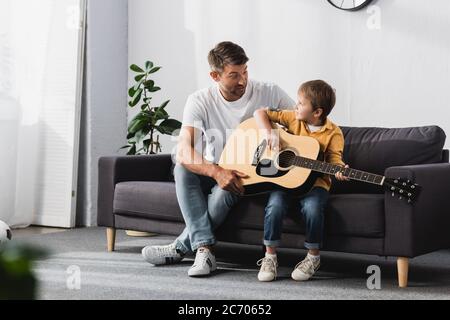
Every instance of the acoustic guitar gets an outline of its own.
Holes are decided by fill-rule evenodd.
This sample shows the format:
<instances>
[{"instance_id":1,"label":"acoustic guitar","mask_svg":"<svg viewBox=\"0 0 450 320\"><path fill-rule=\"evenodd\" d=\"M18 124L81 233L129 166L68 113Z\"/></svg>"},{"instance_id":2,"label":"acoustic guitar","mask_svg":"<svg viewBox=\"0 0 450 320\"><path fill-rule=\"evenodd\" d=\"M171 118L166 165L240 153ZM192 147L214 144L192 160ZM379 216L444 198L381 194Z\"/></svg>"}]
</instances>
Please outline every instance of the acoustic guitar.
<instances>
[{"instance_id":1,"label":"acoustic guitar","mask_svg":"<svg viewBox=\"0 0 450 320\"><path fill-rule=\"evenodd\" d=\"M294 135L289 133L272 123L273 128L279 131L280 151L275 151L270 149L264 135L264 130L259 129L255 119L250 118L239 125L229 137L219 160L219 165L226 169L237 170L249 176L242 180L246 195L250 195L269 191L275 189L280 189L297 194L303 194L310 190L318 176L324 174L335 175L338 171L350 179L378 185L384 188L394 196L404 199L409 203L414 202L420 191L420 186L408 180L399 178L391 179L384 176L325 162L321 160L320 146L317 140L311 137Z\"/></svg>"}]
</instances>

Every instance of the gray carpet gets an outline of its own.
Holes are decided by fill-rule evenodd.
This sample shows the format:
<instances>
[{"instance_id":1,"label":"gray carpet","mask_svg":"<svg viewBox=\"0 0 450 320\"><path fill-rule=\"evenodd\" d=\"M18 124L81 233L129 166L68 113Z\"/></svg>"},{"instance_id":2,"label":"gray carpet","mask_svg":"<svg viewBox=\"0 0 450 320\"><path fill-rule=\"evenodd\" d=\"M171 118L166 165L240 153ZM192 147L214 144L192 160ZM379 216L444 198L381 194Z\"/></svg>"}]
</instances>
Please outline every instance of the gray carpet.
<instances>
[{"instance_id":1,"label":"gray carpet","mask_svg":"<svg viewBox=\"0 0 450 320\"><path fill-rule=\"evenodd\" d=\"M150 244L167 244L175 237L161 236L139 238L127 236L124 231L117 231L116 251L112 253L106 252L106 241L104 228L83 228L63 232L32 236L15 240L46 248L51 254L45 259L38 261L33 268L40 283L38 299L220 299L281 299L285 300L302 299L450 299L450 250L442 250L413 259L410 264L409 288L403 289L397 288L396 263L394 258L327 252L322 252L322 266L315 277L307 282L299 283L290 279L290 273L295 265L306 253L302 250L281 250L279 254L279 276L277 281L269 283L258 283L256 262L261 256L261 247L218 244L216 254L219 261L217 274L207 278L188 278L187 271L193 261L192 257L177 265L154 267L141 259L140 251L143 246ZM381 270L381 290L369 290L365 284L369 275L366 271L369 265L378 265ZM80 273L80 288L76 289L77 282L70 281L78 269Z\"/></svg>"}]
</instances>

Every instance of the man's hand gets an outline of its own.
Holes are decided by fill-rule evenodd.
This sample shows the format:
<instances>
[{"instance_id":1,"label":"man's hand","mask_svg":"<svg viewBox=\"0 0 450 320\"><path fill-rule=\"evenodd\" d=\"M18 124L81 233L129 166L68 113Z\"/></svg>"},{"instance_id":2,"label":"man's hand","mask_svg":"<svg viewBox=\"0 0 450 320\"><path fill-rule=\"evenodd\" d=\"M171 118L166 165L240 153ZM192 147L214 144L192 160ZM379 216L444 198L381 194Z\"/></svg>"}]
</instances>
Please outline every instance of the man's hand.
<instances>
[{"instance_id":1,"label":"man's hand","mask_svg":"<svg viewBox=\"0 0 450 320\"><path fill-rule=\"evenodd\" d=\"M343 176L342 172L338 172L335 174L335 178L340 181L349 181L351 180L347 177ZM344 168L349 168L348 164L347 166L346 164Z\"/></svg>"},{"instance_id":2,"label":"man's hand","mask_svg":"<svg viewBox=\"0 0 450 320\"><path fill-rule=\"evenodd\" d=\"M234 170L230 170L219 167L218 168L213 176L213 177L217 182L219 186L223 189L234 193L238 195L243 195L245 190L242 185L241 178L249 177L247 175L241 172Z\"/></svg>"}]
</instances>

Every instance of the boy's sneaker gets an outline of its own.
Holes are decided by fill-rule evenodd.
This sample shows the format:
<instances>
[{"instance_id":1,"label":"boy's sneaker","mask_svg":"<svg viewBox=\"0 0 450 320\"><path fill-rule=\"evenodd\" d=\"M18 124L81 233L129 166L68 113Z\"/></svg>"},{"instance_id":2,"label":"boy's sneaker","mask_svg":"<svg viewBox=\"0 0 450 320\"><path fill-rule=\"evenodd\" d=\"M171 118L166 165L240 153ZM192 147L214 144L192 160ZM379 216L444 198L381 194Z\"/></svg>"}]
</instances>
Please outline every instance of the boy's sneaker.
<instances>
[{"instance_id":1,"label":"boy's sneaker","mask_svg":"<svg viewBox=\"0 0 450 320\"><path fill-rule=\"evenodd\" d=\"M177 249L174 242L172 244L160 246L147 246L142 249L142 255L145 260L150 263L155 265L174 264L180 262L184 257L184 253Z\"/></svg>"},{"instance_id":2,"label":"boy's sneaker","mask_svg":"<svg viewBox=\"0 0 450 320\"><path fill-rule=\"evenodd\" d=\"M305 281L310 279L319 268L320 266L320 258L318 259L314 259L307 255L304 260L298 263L295 268L291 275L292 279L293 279L297 281Z\"/></svg>"},{"instance_id":3,"label":"boy's sneaker","mask_svg":"<svg viewBox=\"0 0 450 320\"><path fill-rule=\"evenodd\" d=\"M277 273L277 265L278 267L276 256L274 258L266 255L265 257L259 260L258 261L256 265L261 266L260 270L258 274L258 280L264 282L272 281L276 279Z\"/></svg>"},{"instance_id":4,"label":"boy's sneaker","mask_svg":"<svg viewBox=\"0 0 450 320\"><path fill-rule=\"evenodd\" d=\"M209 249L205 248L199 248L196 253L196 255L194 263L188 271L188 275L192 277L199 276L205 276L216 270L216 260L214 256Z\"/></svg>"}]
</instances>

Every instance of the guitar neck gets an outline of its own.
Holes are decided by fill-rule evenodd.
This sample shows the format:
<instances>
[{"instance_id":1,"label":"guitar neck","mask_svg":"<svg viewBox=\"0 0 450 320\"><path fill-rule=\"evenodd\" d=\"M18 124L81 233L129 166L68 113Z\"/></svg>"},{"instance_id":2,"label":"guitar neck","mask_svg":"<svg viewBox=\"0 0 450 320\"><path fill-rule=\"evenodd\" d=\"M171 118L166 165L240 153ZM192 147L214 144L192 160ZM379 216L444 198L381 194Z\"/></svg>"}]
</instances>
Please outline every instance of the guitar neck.
<instances>
[{"instance_id":1,"label":"guitar neck","mask_svg":"<svg viewBox=\"0 0 450 320\"><path fill-rule=\"evenodd\" d=\"M369 183L379 185L383 185L384 180L384 176L374 174L359 170L349 168L345 168L342 166L329 163L317 160L296 156L294 163L296 166L327 174L333 175L338 172L342 172L343 176L347 177L352 180L355 180Z\"/></svg>"}]
</instances>

